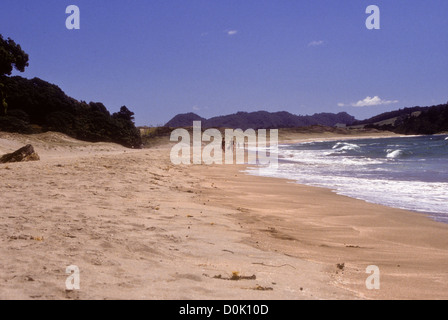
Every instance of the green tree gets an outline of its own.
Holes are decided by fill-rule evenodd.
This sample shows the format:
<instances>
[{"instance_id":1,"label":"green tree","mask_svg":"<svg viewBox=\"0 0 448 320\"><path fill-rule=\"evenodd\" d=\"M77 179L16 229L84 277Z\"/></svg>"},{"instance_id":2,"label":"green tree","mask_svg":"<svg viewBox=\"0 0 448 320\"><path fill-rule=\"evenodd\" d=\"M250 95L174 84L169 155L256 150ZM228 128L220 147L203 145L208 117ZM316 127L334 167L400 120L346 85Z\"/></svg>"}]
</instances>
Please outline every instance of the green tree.
<instances>
[{"instance_id":1,"label":"green tree","mask_svg":"<svg viewBox=\"0 0 448 320\"><path fill-rule=\"evenodd\" d=\"M21 72L25 72L25 68L29 66L29 56L22 49L20 45L15 43L12 39L9 38L5 40L0 33L0 81L2 80L1 78L5 75L11 75L13 68ZM0 82L0 100L2 108L4 115L7 115L8 109L8 105L6 101L7 96L4 90L5 87L3 83Z\"/></svg>"},{"instance_id":2,"label":"green tree","mask_svg":"<svg viewBox=\"0 0 448 320\"><path fill-rule=\"evenodd\" d=\"M21 72L25 72L25 68L29 66L29 56L22 49L20 45L15 43L13 40L9 38L5 40L0 33L0 76L7 75L11 75L13 68Z\"/></svg>"},{"instance_id":3,"label":"green tree","mask_svg":"<svg viewBox=\"0 0 448 320\"><path fill-rule=\"evenodd\" d=\"M3 92L4 84L2 83L0 83L0 98L2 105L4 113L4 115L7 115L7 111L8 105L6 101L6 93Z\"/></svg>"},{"instance_id":4,"label":"green tree","mask_svg":"<svg viewBox=\"0 0 448 320\"><path fill-rule=\"evenodd\" d=\"M113 116L116 119L121 119L126 121L133 122L134 120L134 113L127 108L126 106L122 106L119 112L118 113L114 113Z\"/></svg>"}]
</instances>

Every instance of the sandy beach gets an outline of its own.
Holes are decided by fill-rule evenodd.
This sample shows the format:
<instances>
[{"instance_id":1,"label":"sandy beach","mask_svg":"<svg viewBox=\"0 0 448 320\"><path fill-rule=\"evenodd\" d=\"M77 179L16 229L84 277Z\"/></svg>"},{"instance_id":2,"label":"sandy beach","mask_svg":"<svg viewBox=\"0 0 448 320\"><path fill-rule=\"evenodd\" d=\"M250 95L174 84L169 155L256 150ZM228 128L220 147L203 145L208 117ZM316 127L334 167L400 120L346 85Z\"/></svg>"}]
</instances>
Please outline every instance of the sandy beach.
<instances>
[{"instance_id":1,"label":"sandy beach","mask_svg":"<svg viewBox=\"0 0 448 320\"><path fill-rule=\"evenodd\" d=\"M28 136L0 133L0 154L11 152L31 142L42 160L35 162L0 165L2 204L0 208L0 299L306 299L448 299L448 225L436 222L421 214L385 207L338 195L330 190L299 185L287 180L250 176L240 172L246 168L242 165L206 166L173 166L170 161L170 145L163 145L149 149L132 150L114 144L81 142L57 133L50 133ZM345 139L351 137L318 133L310 134L290 133L279 138L285 142L319 139ZM76 265L80 271L80 290L66 291L66 267ZM365 283L368 276L365 269L370 265L379 266L381 286L380 290L367 290Z\"/></svg>"}]
</instances>

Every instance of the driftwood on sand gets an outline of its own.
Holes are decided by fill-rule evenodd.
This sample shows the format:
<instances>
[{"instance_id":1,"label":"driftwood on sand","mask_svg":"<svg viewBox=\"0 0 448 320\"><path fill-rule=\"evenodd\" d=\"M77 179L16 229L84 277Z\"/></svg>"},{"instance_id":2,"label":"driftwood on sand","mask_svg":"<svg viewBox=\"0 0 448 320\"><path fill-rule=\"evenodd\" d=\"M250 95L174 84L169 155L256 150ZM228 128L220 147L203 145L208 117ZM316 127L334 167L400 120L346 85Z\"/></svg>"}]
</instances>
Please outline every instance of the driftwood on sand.
<instances>
[{"instance_id":1,"label":"driftwood on sand","mask_svg":"<svg viewBox=\"0 0 448 320\"><path fill-rule=\"evenodd\" d=\"M16 151L12 153L4 155L0 157L0 163L25 162L28 161L36 161L40 160L39 156L38 155L34 150L33 146L31 145L25 145L27 146L23 147Z\"/></svg>"}]
</instances>

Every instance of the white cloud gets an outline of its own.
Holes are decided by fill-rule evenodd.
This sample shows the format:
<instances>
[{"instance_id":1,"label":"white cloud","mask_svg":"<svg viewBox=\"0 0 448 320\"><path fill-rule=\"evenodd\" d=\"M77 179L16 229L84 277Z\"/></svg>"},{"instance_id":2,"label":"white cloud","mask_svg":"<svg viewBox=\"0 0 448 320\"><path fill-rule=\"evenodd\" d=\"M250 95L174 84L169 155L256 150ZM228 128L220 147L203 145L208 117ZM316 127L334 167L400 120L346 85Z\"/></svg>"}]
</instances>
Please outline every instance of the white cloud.
<instances>
[{"instance_id":1,"label":"white cloud","mask_svg":"<svg viewBox=\"0 0 448 320\"><path fill-rule=\"evenodd\" d=\"M368 96L364 99L359 101L354 104L351 105L354 107L363 107L368 106L387 105L397 103L398 103L398 100L384 100L378 97L379 96L372 97L374 98Z\"/></svg>"},{"instance_id":2,"label":"white cloud","mask_svg":"<svg viewBox=\"0 0 448 320\"><path fill-rule=\"evenodd\" d=\"M369 96L364 99L348 105L343 103L338 103L339 108L340 107L348 106L355 107L365 107L374 106L385 105L394 104L400 102L397 100L384 100L377 96L371 97Z\"/></svg>"},{"instance_id":3,"label":"white cloud","mask_svg":"<svg viewBox=\"0 0 448 320\"><path fill-rule=\"evenodd\" d=\"M237 34L238 32L238 30L227 30L226 32L229 36L233 36Z\"/></svg>"},{"instance_id":4,"label":"white cloud","mask_svg":"<svg viewBox=\"0 0 448 320\"><path fill-rule=\"evenodd\" d=\"M310 42L308 45L308 47L312 47L321 46L325 44L326 43L322 40L315 41L317 40Z\"/></svg>"},{"instance_id":5,"label":"white cloud","mask_svg":"<svg viewBox=\"0 0 448 320\"><path fill-rule=\"evenodd\" d=\"M199 111L202 109L198 106L194 106L192 107L193 111Z\"/></svg>"}]
</instances>

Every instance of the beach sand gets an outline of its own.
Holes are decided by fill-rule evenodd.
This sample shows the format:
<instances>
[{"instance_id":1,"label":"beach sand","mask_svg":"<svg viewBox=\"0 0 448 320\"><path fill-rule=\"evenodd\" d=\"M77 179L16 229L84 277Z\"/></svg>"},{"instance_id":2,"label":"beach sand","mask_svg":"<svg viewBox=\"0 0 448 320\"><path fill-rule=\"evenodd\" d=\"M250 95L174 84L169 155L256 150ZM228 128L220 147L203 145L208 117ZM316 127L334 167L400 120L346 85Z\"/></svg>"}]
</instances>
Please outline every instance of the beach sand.
<instances>
[{"instance_id":1,"label":"beach sand","mask_svg":"<svg viewBox=\"0 0 448 320\"><path fill-rule=\"evenodd\" d=\"M330 190L299 185L286 180L249 176L241 172L246 166L173 166L169 159L170 146L166 145L144 150L130 150L114 144L81 142L56 133L28 136L0 133L0 154L13 151L28 143L33 144L42 161L0 165L1 191L0 224L0 299L306 299L448 299L448 225L432 221L424 215L368 203L335 194ZM66 291L66 267L76 265L80 271L80 290ZM380 268L380 290L367 290L365 283L368 276L366 269L371 264ZM290 133L283 140L292 141L323 138L336 139L340 136L316 133L311 135Z\"/></svg>"}]
</instances>

